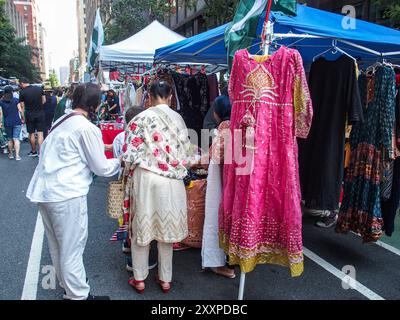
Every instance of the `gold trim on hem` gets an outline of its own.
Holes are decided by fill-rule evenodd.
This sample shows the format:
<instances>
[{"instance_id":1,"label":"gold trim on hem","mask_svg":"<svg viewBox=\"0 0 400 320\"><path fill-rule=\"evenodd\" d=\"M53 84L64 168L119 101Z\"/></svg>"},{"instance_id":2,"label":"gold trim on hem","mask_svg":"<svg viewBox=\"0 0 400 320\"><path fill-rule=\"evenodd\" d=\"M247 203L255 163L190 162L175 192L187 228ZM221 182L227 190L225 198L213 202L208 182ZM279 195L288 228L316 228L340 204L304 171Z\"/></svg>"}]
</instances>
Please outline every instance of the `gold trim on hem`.
<instances>
[{"instance_id":1,"label":"gold trim on hem","mask_svg":"<svg viewBox=\"0 0 400 320\"><path fill-rule=\"evenodd\" d=\"M228 256L230 265L239 265L242 273L247 273L252 272L258 264L273 264L291 268L290 269L292 277L297 277L301 275L304 270L304 266L303 257L302 253L296 255L296 259L302 259L298 262L290 262L288 254L281 253L275 252L264 252L258 253L254 256L248 258L244 258L245 255L248 255L249 250L243 249L236 245L232 245L238 249L239 254L233 253L228 250L232 247L229 242L228 237L224 233L220 231L219 234L220 246ZM243 252L243 256L239 253Z\"/></svg>"}]
</instances>

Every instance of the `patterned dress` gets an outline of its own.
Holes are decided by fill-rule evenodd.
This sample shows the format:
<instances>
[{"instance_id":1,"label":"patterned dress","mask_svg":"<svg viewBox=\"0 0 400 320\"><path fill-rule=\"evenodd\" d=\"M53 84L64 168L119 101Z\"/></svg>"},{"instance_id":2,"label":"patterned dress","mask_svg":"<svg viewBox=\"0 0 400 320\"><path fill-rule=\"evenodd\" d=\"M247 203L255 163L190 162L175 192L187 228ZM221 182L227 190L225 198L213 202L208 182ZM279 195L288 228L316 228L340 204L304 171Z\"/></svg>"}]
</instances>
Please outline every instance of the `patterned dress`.
<instances>
[{"instance_id":1,"label":"patterned dress","mask_svg":"<svg viewBox=\"0 0 400 320\"><path fill-rule=\"evenodd\" d=\"M362 235L364 242L377 241L382 234L383 221L381 210L381 188L382 166L384 155L392 152L392 135L395 118L395 74L392 68L386 66L378 67L373 79L364 75L360 77L360 93L365 105L364 112L365 123L358 123L353 127L350 138L351 152L351 161L346 175L344 189L344 196L336 228L337 233L346 233L351 230Z\"/></svg>"},{"instance_id":2,"label":"patterned dress","mask_svg":"<svg viewBox=\"0 0 400 320\"><path fill-rule=\"evenodd\" d=\"M172 243L179 242L186 238L188 234L187 205L186 192L183 179L187 174L186 166L189 160L190 144L186 126L181 116L166 105L159 105L142 112L129 123L126 135L123 158L125 165L124 175L127 175L126 192L124 207L124 215L129 215L129 234L132 242L140 246L147 246L151 241L155 240L166 243Z\"/></svg>"},{"instance_id":3,"label":"patterned dress","mask_svg":"<svg viewBox=\"0 0 400 320\"><path fill-rule=\"evenodd\" d=\"M220 243L229 257L229 264L239 264L242 272L251 272L257 264L269 263L289 266L292 276L300 276L303 271L301 200L298 167L298 149L296 137L306 138L312 122L312 105L301 56L298 51L282 47L269 58L255 56L251 57L247 50L239 50L235 55L229 86L231 100L233 104L231 119L231 147L234 156L231 162L225 157L222 201L219 214ZM241 156L246 157L244 163Z\"/></svg>"}]
</instances>

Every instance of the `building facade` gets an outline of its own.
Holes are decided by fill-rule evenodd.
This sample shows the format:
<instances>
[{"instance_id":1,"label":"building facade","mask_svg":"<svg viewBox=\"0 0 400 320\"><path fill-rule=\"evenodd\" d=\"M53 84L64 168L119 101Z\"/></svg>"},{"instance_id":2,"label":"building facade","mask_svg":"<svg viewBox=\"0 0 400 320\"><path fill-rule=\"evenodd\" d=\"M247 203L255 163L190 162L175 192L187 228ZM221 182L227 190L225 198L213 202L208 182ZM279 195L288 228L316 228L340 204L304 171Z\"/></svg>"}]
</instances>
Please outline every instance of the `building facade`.
<instances>
[{"instance_id":1,"label":"building facade","mask_svg":"<svg viewBox=\"0 0 400 320\"><path fill-rule=\"evenodd\" d=\"M390 20L384 17L385 9L389 5L394 4L398 4L400 0L383 0L380 4L376 4L376 1L372 0L362 0L364 1L356 0L308 0L303 2L307 3L307 5L324 10L339 13L345 13L348 11L341 11L347 6L352 6L355 8L356 18L371 22L380 24L395 28L399 28L400 24Z\"/></svg>"},{"instance_id":2,"label":"building facade","mask_svg":"<svg viewBox=\"0 0 400 320\"><path fill-rule=\"evenodd\" d=\"M69 79L68 79L70 83L76 83L81 81L81 79L79 73L79 59L78 54L75 54L75 57L70 60L69 67Z\"/></svg>"},{"instance_id":3,"label":"building facade","mask_svg":"<svg viewBox=\"0 0 400 320\"><path fill-rule=\"evenodd\" d=\"M203 32L207 30L207 28L203 14L206 4L204 0L198 0L194 8L189 8L186 0L176 0L176 7L174 11L166 18L164 22L166 26L178 33L186 37L189 37Z\"/></svg>"},{"instance_id":4,"label":"building facade","mask_svg":"<svg viewBox=\"0 0 400 320\"><path fill-rule=\"evenodd\" d=\"M62 66L64 67L60 67L59 71L60 79L59 77L61 86L64 86L68 84L69 79L69 75L70 67L66 66Z\"/></svg>"},{"instance_id":5,"label":"building facade","mask_svg":"<svg viewBox=\"0 0 400 320\"><path fill-rule=\"evenodd\" d=\"M25 22L26 28L26 34L27 44L31 47L32 51L32 61L39 71L43 80L45 80L47 75L46 62L45 55L45 35L46 33L42 25L39 21L39 10L37 4L35 0L19 0L13 2L20 16L22 16Z\"/></svg>"},{"instance_id":6,"label":"building facade","mask_svg":"<svg viewBox=\"0 0 400 320\"><path fill-rule=\"evenodd\" d=\"M110 0L76 0L77 13L78 21L78 38L79 44L78 48L79 66L79 78L82 79L87 68L87 58L95 21L96 13L97 9L101 7L104 3L110 3Z\"/></svg>"},{"instance_id":7,"label":"building facade","mask_svg":"<svg viewBox=\"0 0 400 320\"><path fill-rule=\"evenodd\" d=\"M377 5L375 0L302 0L301 2L313 7L332 12L341 13L343 8L347 5L351 5L355 8L356 18L385 25L396 28L400 28L399 24L384 18L384 12L387 5L399 3L399 0L383 0L381 4ZM174 0L176 4L176 8L164 21L165 25L171 29L187 37L198 34L207 30L207 27L203 15L206 4L204 0L198 0L194 9L187 8L187 0Z\"/></svg>"},{"instance_id":8,"label":"building facade","mask_svg":"<svg viewBox=\"0 0 400 320\"><path fill-rule=\"evenodd\" d=\"M43 23L39 23L38 38L39 65L39 69L42 79L48 79L49 74L48 70L46 66L46 55L45 50L46 34L47 36L46 31L42 24Z\"/></svg>"},{"instance_id":9,"label":"building facade","mask_svg":"<svg viewBox=\"0 0 400 320\"><path fill-rule=\"evenodd\" d=\"M14 4L14 0L6 0L5 5L5 10L6 14L9 18L11 24L14 28L16 32L16 36L19 38L23 38L25 39L25 43L27 43L26 36L27 38L27 25L26 25L24 17L21 15L17 9L16 5Z\"/></svg>"}]
</instances>

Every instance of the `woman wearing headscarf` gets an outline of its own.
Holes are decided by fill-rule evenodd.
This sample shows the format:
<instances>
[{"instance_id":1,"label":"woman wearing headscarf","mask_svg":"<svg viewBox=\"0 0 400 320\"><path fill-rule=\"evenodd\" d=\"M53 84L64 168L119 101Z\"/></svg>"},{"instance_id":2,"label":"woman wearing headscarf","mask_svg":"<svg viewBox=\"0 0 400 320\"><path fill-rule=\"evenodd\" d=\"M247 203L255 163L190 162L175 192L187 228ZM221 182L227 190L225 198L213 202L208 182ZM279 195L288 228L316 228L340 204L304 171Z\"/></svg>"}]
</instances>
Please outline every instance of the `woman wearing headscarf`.
<instances>
[{"instance_id":1,"label":"woman wearing headscarf","mask_svg":"<svg viewBox=\"0 0 400 320\"><path fill-rule=\"evenodd\" d=\"M148 275L150 243L155 239L158 243L158 272L157 281L164 293L168 293L171 287L172 273L173 243L180 242L188 236L187 208L186 192L183 180L187 173L186 167L188 163L190 144L187 128L182 117L170 108L172 89L166 81L154 81L149 90L151 107L144 111L130 122L126 136L123 159L125 163L125 175L128 175L127 190L130 200L130 228L131 248L134 277L129 280L129 284L133 286L138 293L143 293L145 289L145 281Z\"/></svg>"},{"instance_id":2,"label":"woman wearing headscarf","mask_svg":"<svg viewBox=\"0 0 400 320\"><path fill-rule=\"evenodd\" d=\"M234 270L227 266L225 252L219 247L218 224L218 214L222 190L222 165L224 164L225 142L229 139L230 129L231 103L228 95L222 95L214 101L214 119L218 125L217 134L213 141L210 151L210 161L207 182L206 198L205 217L203 232L202 253L202 265L203 269L210 269L216 274L232 279L236 277Z\"/></svg>"}]
</instances>

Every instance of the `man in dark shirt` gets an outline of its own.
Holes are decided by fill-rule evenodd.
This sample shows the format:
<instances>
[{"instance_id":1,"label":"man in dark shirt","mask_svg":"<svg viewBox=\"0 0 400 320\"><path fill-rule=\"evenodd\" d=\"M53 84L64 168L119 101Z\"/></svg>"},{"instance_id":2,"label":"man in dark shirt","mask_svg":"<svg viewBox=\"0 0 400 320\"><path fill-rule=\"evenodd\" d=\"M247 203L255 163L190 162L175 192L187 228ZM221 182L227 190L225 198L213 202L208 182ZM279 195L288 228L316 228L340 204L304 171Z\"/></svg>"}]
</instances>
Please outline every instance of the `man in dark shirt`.
<instances>
[{"instance_id":1,"label":"man in dark shirt","mask_svg":"<svg viewBox=\"0 0 400 320\"><path fill-rule=\"evenodd\" d=\"M26 123L28 134L29 132L31 146L32 150L28 155L32 157L37 157L38 153L36 145L35 133L37 133L38 141L38 149L40 152L40 148L43 141L43 133L46 127L45 120L45 112L43 106L46 101L46 98L42 87L30 85L26 79L21 79L21 84L22 90L20 94L20 101L22 108L25 112L26 118Z\"/></svg>"}]
</instances>

